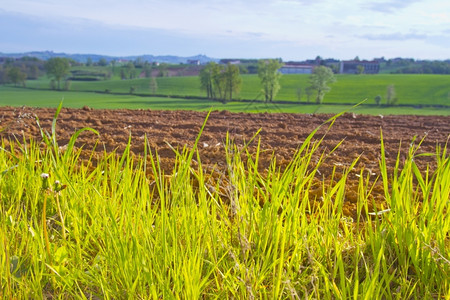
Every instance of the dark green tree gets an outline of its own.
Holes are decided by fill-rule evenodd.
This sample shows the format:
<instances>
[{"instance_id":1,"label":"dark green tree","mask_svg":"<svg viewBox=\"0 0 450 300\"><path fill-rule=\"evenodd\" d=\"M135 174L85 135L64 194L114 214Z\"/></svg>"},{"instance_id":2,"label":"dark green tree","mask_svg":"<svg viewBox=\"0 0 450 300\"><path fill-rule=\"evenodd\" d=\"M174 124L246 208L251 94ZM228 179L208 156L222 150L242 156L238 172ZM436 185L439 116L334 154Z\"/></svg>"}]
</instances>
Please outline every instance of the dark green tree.
<instances>
[{"instance_id":1,"label":"dark green tree","mask_svg":"<svg viewBox=\"0 0 450 300\"><path fill-rule=\"evenodd\" d=\"M7 75L8 69L0 65L0 84L3 84L7 82L8 77Z\"/></svg>"},{"instance_id":2,"label":"dark green tree","mask_svg":"<svg viewBox=\"0 0 450 300\"><path fill-rule=\"evenodd\" d=\"M381 98L382 99L381 95L377 95L374 99L374 100L377 106L378 105L379 106L381 102Z\"/></svg>"},{"instance_id":3,"label":"dark green tree","mask_svg":"<svg viewBox=\"0 0 450 300\"><path fill-rule=\"evenodd\" d=\"M19 67L11 67L13 68L9 69L8 74L7 74L10 81L16 86L19 84L25 85L25 80L27 77L27 75L24 71L23 73Z\"/></svg>"},{"instance_id":4,"label":"dark green tree","mask_svg":"<svg viewBox=\"0 0 450 300\"><path fill-rule=\"evenodd\" d=\"M58 84L58 89L60 89L60 83L63 78L67 75L69 74L70 66L69 61L65 58L56 57L48 60L45 64L45 68L48 75L49 76L54 78L54 79Z\"/></svg>"},{"instance_id":5,"label":"dark green tree","mask_svg":"<svg viewBox=\"0 0 450 300\"><path fill-rule=\"evenodd\" d=\"M278 92L280 88L279 80L282 74L278 71L282 65L279 61L274 59L269 60L260 60L258 63L258 75L260 79L262 87L262 91L264 95L266 102L272 102Z\"/></svg>"},{"instance_id":6,"label":"dark green tree","mask_svg":"<svg viewBox=\"0 0 450 300\"><path fill-rule=\"evenodd\" d=\"M37 79L39 76L39 67L36 65L31 65L28 70L27 73L27 78L32 79Z\"/></svg>"},{"instance_id":7,"label":"dark green tree","mask_svg":"<svg viewBox=\"0 0 450 300\"><path fill-rule=\"evenodd\" d=\"M106 59L105 58L101 58L98 63L99 66L103 66L103 67L108 65L108 63Z\"/></svg>"}]
</instances>

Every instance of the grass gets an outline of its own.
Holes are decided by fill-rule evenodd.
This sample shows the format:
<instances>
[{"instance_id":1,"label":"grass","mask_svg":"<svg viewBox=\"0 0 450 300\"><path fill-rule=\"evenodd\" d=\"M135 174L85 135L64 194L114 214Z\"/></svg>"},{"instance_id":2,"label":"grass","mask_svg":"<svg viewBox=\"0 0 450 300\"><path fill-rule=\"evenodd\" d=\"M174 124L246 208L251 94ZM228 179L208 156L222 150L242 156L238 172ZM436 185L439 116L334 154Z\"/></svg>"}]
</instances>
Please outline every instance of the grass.
<instances>
[{"instance_id":1,"label":"grass","mask_svg":"<svg viewBox=\"0 0 450 300\"><path fill-rule=\"evenodd\" d=\"M219 102L202 99L190 99L159 97L142 97L134 95L117 95L89 92L63 91L39 90L25 89L6 86L0 86L0 106L22 106L24 105L34 107L56 107L63 99L65 107L76 108L81 108L86 105L93 108L114 109L139 109L172 110L184 109L185 110L208 111L211 109L218 110L227 110L233 112L245 112L254 113L269 112L304 113L328 113L335 114L345 110L349 110L359 114L384 115L396 114L411 115L450 115L450 109L426 107L377 107L361 105L353 109L353 105L333 105L299 104L295 103L289 104L276 104L253 102L232 102L225 104Z\"/></svg>"},{"instance_id":2,"label":"grass","mask_svg":"<svg viewBox=\"0 0 450 300\"><path fill-rule=\"evenodd\" d=\"M282 171L274 165L260 173L258 166L259 149L257 135L252 142L253 152L248 146L238 147L228 140L223 154L228 162L223 170L203 168L196 146L178 150L172 173L166 174L161 170L155 149L146 148L147 157L133 157L128 146L123 153L104 153L99 157L93 154L80 161L81 151L73 148L76 138L84 129L75 133L66 150L62 151L55 136L59 106L50 133L43 130L44 145L34 141L23 142L3 140L0 155L0 284L1 298L41 298L53 296L59 298L197 298L222 298L428 299L448 299L450 287L448 279L450 273L449 240L450 218L446 217L449 207L450 185L450 162L446 147L437 147L436 152L427 154L436 160L436 170L420 172L414 162L421 158L417 153L421 141L412 141L409 153L404 161L398 158L395 166L386 166L384 146L381 138L380 180L384 186L386 206L382 211L371 211L370 196L373 187L361 171L357 204L358 216L353 220L345 217L342 209L347 179L353 165L336 175L334 184L323 187L323 200L319 206L309 195L314 176L326 157L322 154L318 162L312 160L313 153L317 152L322 139L312 132L299 149L286 169ZM336 118L331 118L324 126L331 126Z\"/></svg>"},{"instance_id":3,"label":"grass","mask_svg":"<svg viewBox=\"0 0 450 300\"><path fill-rule=\"evenodd\" d=\"M50 79L43 77L26 83L30 89L14 88L10 86L0 86L0 105L20 106L25 105L43 107L55 107L63 98L67 107L79 108L86 105L95 108L168 109L205 110L216 109L237 112L280 112L303 113L329 113L336 114L367 98L366 103L353 111L356 113L378 115L398 114L429 115L450 115L450 93L447 75L403 75L379 74L377 75L337 75L338 81L332 85L332 89L325 97L323 105L315 105L313 96L308 104L305 89L308 85L308 75L285 75L281 77L281 88L275 100L293 103L268 104L255 102L229 103L225 105L221 103L204 99L196 99L196 97L204 97L204 92L199 89L199 80L197 76L185 77L156 77L157 85L156 97L151 96L150 85L150 79L142 78L127 80L120 80L115 76L112 80L98 81L72 81L70 91L60 92L48 90ZM243 86L238 98L251 101L256 100L262 101L259 78L255 75L243 75ZM395 85L399 105L389 107L383 106L375 106L374 96L380 95L384 105L387 85ZM297 91L300 87L302 91L301 102L298 101ZM98 71L106 70L99 67L83 69ZM129 94L132 87L134 95Z\"/></svg>"},{"instance_id":4,"label":"grass","mask_svg":"<svg viewBox=\"0 0 450 300\"><path fill-rule=\"evenodd\" d=\"M367 98L371 104L375 104L373 99L378 95L382 96L382 104L385 100L387 85L394 84L399 104L414 105L450 105L448 75L384 74L377 75L337 75L337 82L333 84L330 92L325 95L324 103L351 103L355 104ZM131 86L135 87L135 93L150 94L149 79L145 78L128 80L113 80L89 82L72 82L71 90L76 91L101 91L110 90L111 92L128 93ZM199 78L195 76L186 77L157 77L157 94L176 96L205 96L204 92L200 90ZM306 102L307 98L304 90L308 85L309 75L283 75L280 81L281 88L275 100L281 100L298 102L297 90L300 86L303 92L302 102ZM239 98L251 100L257 99L262 100L260 81L257 75L243 75L242 89ZM35 88L48 88L49 80L44 78L34 81L28 81L27 86ZM315 101L312 97L311 102Z\"/></svg>"}]
</instances>

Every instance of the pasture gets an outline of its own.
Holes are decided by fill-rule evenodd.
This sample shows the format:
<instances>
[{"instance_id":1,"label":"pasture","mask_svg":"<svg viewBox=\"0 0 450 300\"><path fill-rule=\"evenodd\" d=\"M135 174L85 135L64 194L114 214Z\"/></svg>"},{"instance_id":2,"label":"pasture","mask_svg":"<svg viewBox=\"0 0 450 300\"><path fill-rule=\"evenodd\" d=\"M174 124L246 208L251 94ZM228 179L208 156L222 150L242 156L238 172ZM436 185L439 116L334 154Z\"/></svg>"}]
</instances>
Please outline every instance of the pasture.
<instances>
[{"instance_id":1,"label":"pasture","mask_svg":"<svg viewBox=\"0 0 450 300\"><path fill-rule=\"evenodd\" d=\"M305 91L308 86L309 75L282 75L280 82L281 88L275 99L275 103L263 103L260 82L258 75L242 75L243 82L241 91L234 100L226 104L204 98L206 93L200 89L200 82L198 76L174 77L155 77L157 89L151 90L151 78L141 78L122 80L115 76L108 80L88 81L72 81L68 91L53 91L49 89L50 79L45 76L27 82L27 88L15 88L9 85L0 86L0 105L54 107L63 99L66 107L78 107L89 106L95 108L113 108L206 110L213 109L237 112L281 112L304 113L336 113L351 109L355 113L376 115L381 114L450 115L450 77L445 75L402 75L380 74L376 75L337 75L337 82L331 85L331 91L327 93L321 106L315 103L314 94L308 98ZM397 101L395 106L386 106L387 85L394 85ZM81 72L107 72L109 67L78 67L74 70ZM381 96L381 105L376 107L374 99L377 95ZM364 104L352 109L352 106L364 100Z\"/></svg>"},{"instance_id":2,"label":"pasture","mask_svg":"<svg viewBox=\"0 0 450 300\"><path fill-rule=\"evenodd\" d=\"M344 111L351 111L359 114L376 115L450 115L450 109L427 107L412 107L414 106L400 107L397 106L389 107L384 106L380 107L361 105L354 108L352 104L342 105L337 104L329 105L325 104L319 105L311 103L295 103L287 104L252 102L231 102L224 104L220 102L202 99L189 99L169 97L156 97L152 96L145 97L127 94L109 94L93 92L38 90L0 86L0 106L8 106L55 107L62 101L64 102L64 107L79 108L86 106L99 109L120 109L124 108L135 109L176 110L186 110L207 111L211 109L216 110L227 110L231 112L241 112L258 113L262 112L277 113L330 113L335 114Z\"/></svg>"}]
</instances>

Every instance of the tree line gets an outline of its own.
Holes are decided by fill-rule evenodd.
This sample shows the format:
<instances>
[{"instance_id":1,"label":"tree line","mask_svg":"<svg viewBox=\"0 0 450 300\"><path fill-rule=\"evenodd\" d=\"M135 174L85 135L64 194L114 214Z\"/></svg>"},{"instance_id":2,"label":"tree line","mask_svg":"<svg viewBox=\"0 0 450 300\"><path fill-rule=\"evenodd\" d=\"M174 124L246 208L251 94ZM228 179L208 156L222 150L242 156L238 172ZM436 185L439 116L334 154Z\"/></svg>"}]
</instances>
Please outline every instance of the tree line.
<instances>
[{"instance_id":1,"label":"tree line","mask_svg":"<svg viewBox=\"0 0 450 300\"><path fill-rule=\"evenodd\" d=\"M423 62L412 62L407 65L402 67L394 72L398 74L450 74L450 62L438 61L425 61Z\"/></svg>"},{"instance_id":2,"label":"tree line","mask_svg":"<svg viewBox=\"0 0 450 300\"><path fill-rule=\"evenodd\" d=\"M234 95L240 92L242 81L239 67L230 63L223 65L211 62L200 71L199 77L202 90L206 91L206 98L214 100L218 100L225 102L232 100ZM278 71L283 65L280 60L272 59L266 60L259 60L257 73L261 84L261 92L264 97L265 102L272 102L280 89L280 85L279 81L282 74ZM316 103L322 103L324 96L330 89L330 84L336 81L333 71L329 68L325 66L317 66L310 76L309 85L305 90L308 97L312 96L314 91L316 92L315 99ZM301 88L296 92L301 95Z\"/></svg>"},{"instance_id":3,"label":"tree line","mask_svg":"<svg viewBox=\"0 0 450 300\"><path fill-rule=\"evenodd\" d=\"M44 61L38 59L33 57L22 57L21 59L15 60L11 58L6 59L3 64L0 64L0 84L4 84L11 83L15 85L20 85L25 86L27 79L37 79L40 75L44 73Z\"/></svg>"},{"instance_id":4,"label":"tree line","mask_svg":"<svg viewBox=\"0 0 450 300\"><path fill-rule=\"evenodd\" d=\"M57 57L42 61L36 58L25 58L15 61L11 59L0 66L0 83L12 83L16 85L25 85L25 79L36 79L45 71L47 76L51 78L50 85L52 89L62 89L62 83L64 83L64 89L69 89L70 85L69 75L72 63L68 58ZM229 62L225 65L212 62L201 69L199 76L202 89L206 91L206 97L210 99L219 100L225 102L233 100L240 91L242 86L242 81L240 68L236 65ZM283 65L279 59L269 59L267 60L259 60L257 64L257 73L261 83L261 92L266 102L272 102L275 98L281 87L279 81L282 74L278 71ZM317 66L310 76L310 85L304 90L308 97L308 100L315 90L316 95L315 98L316 103L322 103L324 96L330 89L329 84L336 80L333 71L329 68L325 66ZM121 79L131 79L136 77L135 65L130 62L121 68ZM151 91L155 94L157 87L156 81L151 74L154 67L144 63L141 65L148 77L152 77L150 84ZM167 71L167 65L157 67L160 73L159 76L164 76L164 71ZM116 64L112 63L113 70Z\"/></svg>"},{"instance_id":5,"label":"tree line","mask_svg":"<svg viewBox=\"0 0 450 300\"><path fill-rule=\"evenodd\" d=\"M210 99L219 100L225 102L233 99L233 94L239 93L242 83L242 79L240 75L240 71L238 67L230 63L226 65L220 65L214 62L211 62L202 69L199 74L200 78L201 88L206 91L206 97Z\"/></svg>"}]
</instances>

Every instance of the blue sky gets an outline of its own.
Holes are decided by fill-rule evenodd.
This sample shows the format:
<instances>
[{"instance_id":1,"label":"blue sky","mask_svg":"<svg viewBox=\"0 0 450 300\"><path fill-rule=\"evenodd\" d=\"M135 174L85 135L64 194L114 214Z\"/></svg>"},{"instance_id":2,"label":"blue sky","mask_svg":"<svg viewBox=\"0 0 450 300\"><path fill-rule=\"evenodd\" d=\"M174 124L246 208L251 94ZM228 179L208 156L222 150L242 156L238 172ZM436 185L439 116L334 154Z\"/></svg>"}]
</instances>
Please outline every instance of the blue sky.
<instances>
[{"instance_id":1,"label":"blue sky","mask_svg":"<svg viewBox=\"0 0 450 300\"><path fill-rule=\"evenodd\" d=\"M162 1L144 0L117 1L113 0L0 0L0 53L52 50L56 52L97 54L126 56L147 54L188 56L202 54L217 58L269 58L280 57L286 60L301 60L319 55L326 58L349 59L359 56L362 60L377 57L409 57L417 59L450 59L450 0L314 0L166 0Z\"/></svg>"}]
</instances>

